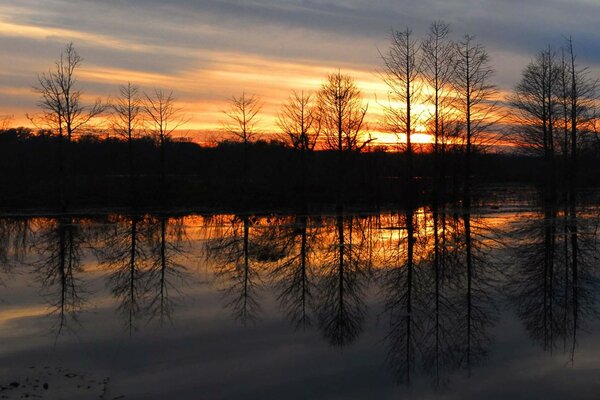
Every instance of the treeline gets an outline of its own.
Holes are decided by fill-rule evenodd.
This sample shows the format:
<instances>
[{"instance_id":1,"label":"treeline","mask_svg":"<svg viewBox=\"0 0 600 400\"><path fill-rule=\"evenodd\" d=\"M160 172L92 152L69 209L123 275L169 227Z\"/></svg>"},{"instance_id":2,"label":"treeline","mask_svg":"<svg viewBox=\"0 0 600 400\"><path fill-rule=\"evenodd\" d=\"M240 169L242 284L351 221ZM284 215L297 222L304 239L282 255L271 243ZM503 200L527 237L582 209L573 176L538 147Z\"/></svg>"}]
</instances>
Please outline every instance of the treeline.
<instances>
[{"instance_id":1,"label":"treeline","mask_svg":"<svg viewBox=\"0 0 600 400\"><path fill-rule=\"evenodd\" d=\"M116 137L100 139L96 136L83 136L71 144L69 162L64 165L70 172L67 194L70 207L130 207L133 203L140 208L161 208L162 190L169 192L168 206L198 209L205 207L238 210L245 206L257 210L273 207L302 207L306 201L314 205L335 204L338 200L337 152L331 151L315 151L305 160L303 153L276 142L254 141L246 147L236 142L222 142L216 147L203 147L195 143L172 140L165 142L165 175L162 183L160 147L150 138L140 138L129 141ZM36 132L26 128L0 130L0 167L4 177L0 182L0 205L5 208L35 208L58 209L61 203L58 152L60 142L56 136L44 131ZM371 207L388 205L406 200L406 183L398 171L406 162L404 153L379 151L351 153L345 162L343 200L348 205ZM535 184L543 179L543 164L541 160L523 155L478 152L474 155L475 184ZM421 203L432 199L434 178L433 153L417 153L413 161L416 178L412 184L416 199ZM462 194L463 158L459 152L448 158L444 176L446 197L460 198ZM590 170L597 165L600 152L586 153L581 156L582 169ZM129 173L130 149L135 156L134 188ZM599 184L597 175L588 175L594 179L580 182L588 185Z\"/></svg>"},{"instance_id":2,"label":"treeline","mask_svg":"<svg viewBox=\"0 0 600 400\"><path fill-rule=\"evenodd\" d=\"M328 75L317 92L294 90L280 109L274 146L264 146L260 121L262 102L258 96L245 93L231 98L223 114L224 142L215 149L202 149L190 143L177 143L172 134L187 121L172 92L160 89L145 93L132 83L120 87L118 94L108 101L97 100L87 105L76 76L83 60L69 43L49 71L38 76L39 113L27 116L40 132L20 139L20 145L40 146L44 142L48 152L39 155L55 164L26 163L23 168L39 165L38 179L53 170L54 180L45 179L41 188L54 181L53 190L43 190L53 194L64 211L78 192L105 198L115 185L127 187L131 206L142 202L170 206L179 194L189 200L227 197L245 206L260 199L317 198L341 204L356 201L397 200L462 193L467 206L471 199L473 177L541 182L553 197L560 190L574 197L578 182L596 180L587 170L583 177L577 174L596 152L597 83L579 63L570 38L562 50L545 49L526 68L513 94L503 100L493 82L494 71L485 47L469 35L453 41L448 23L435 21L424 38L416 38L410 29L391 31L389 48L381 54L382 67L378 73L389 89L387 99L383 99L384 118L376 127L397 135L399 141L388 155L378 150L370 133L376 126L367 123L368 107L352 76L338 71ZM425 153L417 151L413 138L416 133L429 133L434 140ZM114 155L98 160L99 154L126 146L125 163L118 163ZM500 144L514 147L513 155L480 155ZM88 176L105 176L101 181L79 179L93 159L98 162ZM100 141L91 137L108 132L120 140ZM520 154L541 156L542 164L523 158ZM12 179L22 182L13 164ZM113 181L118 176L123 178L119 185ZM256 156L264 150L266 159ZM492 164L502 169L491 171ZM230 158L219 161L220 154Z\"/></svg>"}]
</instances>

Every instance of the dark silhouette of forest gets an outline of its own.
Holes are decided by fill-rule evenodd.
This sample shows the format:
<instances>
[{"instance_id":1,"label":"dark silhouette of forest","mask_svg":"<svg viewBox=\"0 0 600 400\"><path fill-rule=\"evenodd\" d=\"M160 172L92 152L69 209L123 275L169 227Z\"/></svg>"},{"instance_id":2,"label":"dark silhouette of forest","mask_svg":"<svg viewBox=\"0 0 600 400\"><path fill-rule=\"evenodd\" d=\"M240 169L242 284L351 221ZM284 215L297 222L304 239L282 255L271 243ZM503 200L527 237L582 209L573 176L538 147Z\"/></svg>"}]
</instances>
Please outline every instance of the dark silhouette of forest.
<instances>
[{"instance_id":1,"label":"dark silhouette of forest","mask_svg":"<svg viewBox=\"0 0 600 400\"><path fill-rule=\"evenodd\" d=\"M481 187L527 184L541 187L550 199L568 196L573 200L581 187L598 185L600 179L594 171L599 159L597 91L599 83L590 76L590 71L579 63L572 38L567 38L559 49L548 46L525 67L513 93L502 99L493 79L495 72L486 48L470 34L453 40L449 24L436 20L424 38L416 38L410 29L391 31L389 49L380 52L382 67L377 74L388 88L388 98L380 100L384 118L375 124L367 120L369 108L353 77L339 70L326 76L318 91L293 91L280 110L276 126L266 133L261 123L263 100L251 93L231 97L223 114L221 142L213 146L203 146L175 137L188 120L172 91L157 88L144 92L132 82L121 86L114 97L87 102L77 78L83 59L69 42L51 68L37 77L38 113L26 116L36 128L7 128L0 129L0 206L7 208L45 208L63 211L85 207L126 207L133 210L178 207L194 209L221 207L236 209L265 209L276 207L352 206L373 208L389 204L416 205L460 200L467 209ZM371 132L376 128L397 136L397 142L387 146L376 145ZM433 139L431 144L414 143L414 134L427 133ZM418 105L427 106L427 111L419 111Z\"/></svg>"},{"instance_id":2,"label":"dark silhouette of forest","mask_svg":"<svg viewBox=\"0 0 600 400\"><path fill-rule=\"evenodd\" d=\"M338 196L337 154L332 151L312 151L307 162L300 151L275 142L256 141L247 146L234 142L224 142L215 147L204 147L192 142L171 140L166 143L165 182L161 182L160 150L150 138L135 139L132 144L137 169L134 193L128 172L129 148L127 141L117 138L100 139L94 136L85 136L70 144L70 180L68 191L70 205L76 207L129 207L132 203L132 195L140 208L161 208L161 192L167 189L170 206L191 208L214 207L240 208L244 201L247 207L267 208L271 206L298 207L306 202L324 205L336 203ZM58 208L60 203L58 157L59 139L47 132L34 132L26 127L0 131L0 165L3 175L0 185L0 200L3 208ZM399 166L406 162L404 154L395 152L373 151L348 154L344 162L343 202L349 205L373 207L402 202L406 199L407 184L398 173ZM537 184L544 179L544 161L531 156L507 153L481 153L474 156L474 181L479 185ZM422 202L431 201L434 179L432 153L417 153L413 160L416 179L411 188ZM461 194L463 158L458 154L449 157L445 175L447 198ZM592 172L599 160L596 152L591 150L580 156L581 169ZM597 185L599 176L590 173L580 176L580 185Z\"/></svg>"}]
</instances>

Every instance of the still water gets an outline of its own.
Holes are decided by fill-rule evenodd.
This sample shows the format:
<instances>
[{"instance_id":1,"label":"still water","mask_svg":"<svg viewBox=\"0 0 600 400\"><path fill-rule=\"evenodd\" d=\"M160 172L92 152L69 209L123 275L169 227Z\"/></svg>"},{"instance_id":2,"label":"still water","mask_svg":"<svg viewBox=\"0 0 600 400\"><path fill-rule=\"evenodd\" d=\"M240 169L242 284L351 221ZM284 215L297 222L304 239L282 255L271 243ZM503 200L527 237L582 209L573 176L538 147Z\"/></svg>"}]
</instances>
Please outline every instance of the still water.
<instances>
[{"instance_id":1,"label":"still water","mask_svg":"<svg viewBox=\"0 0 600 400\"><path fill-rule=\"evenodd\" d=\"M122 215L5 217L0 220L0 398L95 399L346 399L355 398L476 399L596 399L600 389L600 349L597 295L600 274L598 236L600 209L594 205L563 206L558 204L542 206L523 201L483 203L469 210L454 207L363 213L335 211L302 215Z\"/></svg>"}]
</instances>

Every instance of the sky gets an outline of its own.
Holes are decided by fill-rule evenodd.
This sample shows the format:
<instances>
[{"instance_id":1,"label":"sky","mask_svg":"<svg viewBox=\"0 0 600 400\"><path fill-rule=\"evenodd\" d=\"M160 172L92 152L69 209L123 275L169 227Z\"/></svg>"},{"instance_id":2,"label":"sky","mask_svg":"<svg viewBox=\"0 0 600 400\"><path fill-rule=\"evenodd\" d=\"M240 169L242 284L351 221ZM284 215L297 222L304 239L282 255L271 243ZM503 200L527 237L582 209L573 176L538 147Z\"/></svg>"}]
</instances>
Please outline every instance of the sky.
<instances>
[{"instance_id":1,"label":"sky","mask_svg":"<svg viewBox=\"0 0 600 400\"><path fill-rule=\"evenodd\" d=\"M453 39L459 39L466 33L473 35L487 48L496 72L494 80L503 94L509 92L519 79L520 72L538 51L550 44L558 47L563 44L565 36L572 36L581 64L590 66L593 73L600 69L600 32L596 19L600 12L599 0L223 0L0 0L0 115L12 115L14 125L28 125L25 114L36 112L36 95L32 89L38 74L47 71L68 42L72 42L84 61L79 73L79 83L89 98L115 96L119 85L130 81L147 91L157 88L172 90L184 109L187 134L205 141L221 129L228 98L243 92L255 94L263 100L261 127L263 132L273 132L278 111L293 89L311 91L318 90L326 75L339 69L355 78L369 106L369 121L374 127L381 118L381 105L386 97L386 88L376 74L382 65L379 53L388 47L390 30L410 27L416 36L423 37L432 21L443 20L451 25Z\"/></svg>"}]
</instances>

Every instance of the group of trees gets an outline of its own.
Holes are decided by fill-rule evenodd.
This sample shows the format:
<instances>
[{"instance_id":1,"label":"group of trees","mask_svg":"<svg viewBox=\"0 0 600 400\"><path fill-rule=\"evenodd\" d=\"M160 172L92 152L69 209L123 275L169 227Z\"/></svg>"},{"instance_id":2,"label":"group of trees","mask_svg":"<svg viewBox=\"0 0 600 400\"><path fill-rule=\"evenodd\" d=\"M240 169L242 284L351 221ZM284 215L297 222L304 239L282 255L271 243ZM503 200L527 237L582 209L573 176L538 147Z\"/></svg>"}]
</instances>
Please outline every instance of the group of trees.
<instances>
[{"instance_id":1,"label":"group of trees","mask_svg":"<svg viewBox=\"0 0 600 400\"><path fill-rule=\"evenodd\" d=\"M70 158L68 154L71 142L81 134L102 130L101 126L93 123L102 117L107 117L110 131L127 140L129 147L129 174L131 178L132 193L135 193L135 168L132 142L135 138L145 134L154 138L161 151L161 182L165 183L165 143L171 138L172 134L184 121L181 116L181 110L177 105L172 92L156 89L150 93L141 92L138 87L130 83L120 87L117 97L104 102L99 98L92 104L86 104L82 99L82 91L77 83L76 73L83 60L70 42L48 73L43 73L38 76L38 82L34 89L39 95L38 105L40 112L33 115L27 115L30 121L37 127L57 136L59 145L59 173L62 208L66 207L67 196L63 191L70 186L64 182L73 166L69 164Z\"/></svg>"},{"instance_id":2,"label":"group of trees","mask_svg":"<svg viewBox=\"0 0 600 400\"><path fill-rule=\"evenodd\" d=\"M545 184L550 191L554 190L558 176L557 162L562 160L563 182L574 185L577 174L577 159L578 149L595 137L596 125L598 120L597 97L598 81L590 77L588 69L579 65L572 41L570 37L559 51L550 46L542 51L525 67L521 78L509 100L510 104L515 111L514 138L524 148L543 157L545 165L546 175ZM569 187L569 192L573 192L574 187Z\"/></svg>"},{"instance_id":3,"label":"group of trees","mask_svg":"<svg viewBox=\"0 0 600 400\"><path fill-rule=\"evenodd\" d=\"M380 52L382 67L378 74L389 89L387 101L383 102L384 117L378 128L397 135L398 150L404 154L404 163L396 175L406 177L407 193L414 191L414 134L427 133L432 137L433 191L444 191L448 153L460 154L464 191L468 200L473 153L499 138L499 122L507 108L499 106L499 93L492 81L494 72L486 48L469 35L457 41L450 38L450 26L440 20L432 23L424 39L416 38L409 28L391 31L389 49ZM39 95L39 113L28 116L33 124L57 137L61 197L64 209L66 204L69 172L76 166L69 165L70 142L83 133L111 132L127 141L129 161L128 170L133 204L136 191L136 167L133 140L143 136L153 138L160 152L160 181L167 194L166 144L172 140L173 133L186 122L173 92L160 89L145 93L132 83L120 87L114 99L86 104L77 81L77 71L83 61L72 44L68 44L52 68L39 76L35 90ZM521 79L506 102L511 111L509 140L523 149L541 154L545 160L546 184L552 186L557 174L558 156L561 152L565 182L575 183L578 149L596 128L596 80L590 78L588 69L580 66L577 62L572 40L568 39L565 46L558 51L550 47L542 51L524 69ZM297 151L303 172L306 168L310 153L317 148L338 152L338 192L343 195L346 163L350 154L361 152L373 142L366 119L368 107L353 77L339 70L328 75L319 89L314 92L305 90L293 91L280 110L277 122L278 140ZM262 103L259 97L244 92L239 96L232 96L223 117L223 131L244 147L240 176L245 188L248 183L248 146L261 135L260 118ZM301 172L303 184L306 174Z\"/></svg>"}]
</instances>

